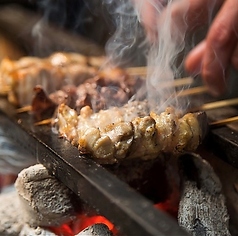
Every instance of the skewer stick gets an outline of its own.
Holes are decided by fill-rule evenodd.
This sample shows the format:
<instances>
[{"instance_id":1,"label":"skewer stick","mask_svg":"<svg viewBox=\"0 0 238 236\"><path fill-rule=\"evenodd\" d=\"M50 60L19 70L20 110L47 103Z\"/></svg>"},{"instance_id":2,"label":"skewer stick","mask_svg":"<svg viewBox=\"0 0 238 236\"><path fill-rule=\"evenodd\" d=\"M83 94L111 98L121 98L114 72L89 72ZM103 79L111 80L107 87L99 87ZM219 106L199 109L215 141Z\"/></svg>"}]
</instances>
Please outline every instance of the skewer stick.
<instances>
[{"instance_id":1,"label":"skewer stick","mask_svg":"<svg viewBox=\"0 0 238 236\"><path fill-rule=\"evenodd\" d=\"M162 81L162 84L168 84L170 86L177 86L188 85L192 83L193 82L193 78L191 77L183 77L185 78L180 78L176 79L173 81ZM147 75L148 67L130 67L125 69L128 74L133 75L138 75L145 76Z\"/></svg>"},{"instance_id":2,"label":"skewer stick","mask_svg":"<svg viewBox=\"0 0 238 236\"><path fill-rule=\"evenodd\" d=\"M129 67L131 68L127 68L125 69L128 74L133 75L140 75L142 76L145 75L143 76L147 75L147 67Z\"/></svg>"},{"instance_id":3,"label":"skewer stick","mask_svg":"<svg viewBox=\"0 0 238 236\"><path fill-rule=\"evenodd\" d=\"M212 128L213 128L226 125L234 122L238 122L238 116L234 116L234 117L224 119L212 122L208 125Z\"/></svg>"},{"instance_id":4,"label":"skewer stick","mask_svg":"<svg viewBox=\"0 0 238 236\"><path fill-rule=\"evenodd\" d=\"M41 121L35 123L33 124L39 126L42 125L46 125L51 124L52 120L52 118L48 118L50 119L45 119Z\"/></svg>"},{"instance_id":5,"label":"skewer stick","mask_svg":"<svg viewBox=\"0 0 238 236\"><path fill-rule=\"evenodd\" d=\"M20 108L16 110L17 113L21 113L31 111L32 107L31 105L27 105L29 106L25 106Z\"/></svg>"},{"instance_id":6,"label":"skewer stick","mask_svg":"<svg viewBox=\"0 0 238 236\"><path fill-rule=\"evenodd\" d=\"M182 78L175 79L172 81L161 81L160 83L160 87L167 87L172 86L176 87L181 86L192 84L192 82L195 80L191 77L186 77ZM137 75L146 76L147 74L147 67L130 67L132 68L127 68L125 69L127 73L133 76Z\"/></svg>"},{"instance_id":7,"label":"skewer stick","mask_svg":"<svg viewBox=\"0 0 238 236\"><path fill-rule=\"evenodd\" d=\"M194 108L192 108L192 111L203 110L208 110L224 107L229 106L238 105L238 98L232 98L234 99L230 99L218 101L204 104L198 107Z\"/></svg>"},{"instance_id":8,"label":"skewer stick","mask_svg":"<svg viewBox=\"0 0 238 236\"><path fill-rule=\"evenodd\" d=\"M195 95L197 94L204 93L208 91L208 88L205 86L198 86L200 87L196 87L188 89L187 89L180 91L178 91L176 95L180 97L183 96Z\"/></svg>"},{"instance_id":9,"label":"skewer stick","mask_svg":"<svg viewBox=\"0 0 238 236\"><path fill-rule=\"evenodd\" d=\"M191 83L195 80L191 77L186 77L182 78L179 78L172 81L161 81L159 85L161 87L159 88L168 87L176 87L188 85L193 84Z\"/></svg>"}]
</instances>

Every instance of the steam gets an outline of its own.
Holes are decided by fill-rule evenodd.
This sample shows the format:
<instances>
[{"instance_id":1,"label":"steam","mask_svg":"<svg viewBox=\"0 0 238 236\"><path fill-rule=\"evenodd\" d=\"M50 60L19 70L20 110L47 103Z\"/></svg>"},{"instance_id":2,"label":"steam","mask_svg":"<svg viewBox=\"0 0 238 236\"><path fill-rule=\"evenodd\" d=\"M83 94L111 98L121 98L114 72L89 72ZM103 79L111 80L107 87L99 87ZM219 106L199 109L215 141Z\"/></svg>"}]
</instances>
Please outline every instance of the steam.
<instances>
[{"instance_id":1,"label":"steam","mask_svg":"<svg viewBox=\"0 0 238 236\"><path fill-rule=\"evenodd\" d=\"M145 40L145 34L143 28L138 20L138 15L136 11L134 6L130 0L104 0L103 3L105 6L111 17L111 19L114 25L115 31L108 41L105 48L106 54L109 59L114 65L123 67L136 66L140 66L146 64L146 60L145 53L146 55L147 46Z\"/></svg>"},{"instance_id":2,"label":"steam","mask_svg":"<svg viewBox=\"0 0 238 236\"><path fill-rule=\"evenodd\" d=\"M184 51L185 47L185 41L186 25L178 26L172 17L172 2L173 1L169 0L166 7L166 11L163 11L165 8L164 4L159 4L156 8L157 14L161 16L160 20L156 23L158 28L156 32L158 32L157 39L151 46L148 56L148 65L149 71L147 79L147 83L148 99L152 107L157 107L160 113L168 106L172 105L180 109L184 108L186 105L181 103L185 103L187 101L178 101L174 87L163 87L162 84L172 81L176 78L181 77L183 65L183 58L180 58L180 62L177 57Z\"/></svg>"},{"instance_id":3,"label":"steam","mask_svg":"<svg viewBox=\"0 0 238 236\"><path fill-rule=\"evenodd\" d=\"M114 34L109 40L106 46L106 51L107 55L114 64L120 65L130 66L129 62L132 58L144 56L147 60L148 74L146 79L147 83L146 92L147 90L147 97L152 108L154 111L156 106L158 112L163 111L168 106L172 105L181 108L186 106L177 100L174 87L166 87L162 86L165 82L170 82L182 75L183 59L179 62L178 56L182 55L185 48L186 24L181 27L176 25L176 23L171 16L172 12L172 0L165 1L159 0L133 0L137 3L132 6L132 1L124 0L117 1L109 0L104 0L104 2L113 19L116 26L116 30ZM161 16L159 21L153 22L158 34L153 43L146 41L146 36L141 26L143 25L141 13L146 4L150 4L158 17Z\"/></svg>"},{"instance_id":4,"label":"steam","mask_svg":"<svg viewBox=\"0 0 238 236\"><path fill-rule=\"evenodd\" d=\"M150 45L147 60L148 73L147 78L147 90L149 103L154 110L156 106L159 113L169 106L173 106L181 111L185 111L189 104L189 100L186 98L178 98L175 87L165 87L164 84L174 81L174 79L183 77L185 73L183 65L186 54L198 41L198 35L191 35L191 28L187 28L190 22L187 21L189 5L190 1L176 0L135 0L137 4L138 19L143 22L143 17L140 15L144 7L150 5L150 10L149 14L154 14L154 18L152 17L154 28L150 29L155 33L152 38L152 42ZM215 5L215 1L214 0L204 3L202 11L208 12L202 24L196 21L196 17L193 17L194 28L200 26L200 36L202 35L201 32L205 33L203 24L207 25L212 19L212 15ZM184 15L177 17L174 11L176 4L181 4L183 7L183 13ZM198 17L202 13L198 12Z\"/></svg>"},{"instance_id":5,"label":"steam","mask_svg":"<svg viewBox=\"0 0 238 236\"><path fill-rule=\"evenodd\" d=\"M185 47L185 35L186 29L183 27L177 27L172 17L172 1L170 0L166 3L163 1L145 1L141 0L137 6L138 14L140 14L145 4L151 4L150 9L154 10L150 13L155 15L154 22L154 27L153 32L157 33L157 35L153 35L154 39L150 47L148 55L147 65L148 69L147 82L147 96L150 104L153 109L157 108L157 112L161 112L167 107L172 105L176 107L180 106L175 95L175 88L170 86L169 87L165 86L166 82L171 82L175 78L180 76L183 60L178 63L177 59L179 54L182 53Z\"/></svg>"},{"instance_id":6,"label":"steam","mask_svg":"<svg viewBox=\"0 0 238 236\"><path fill-rule=\"evenodd\" d=\"M194 39L187 36L188 24L186 21L186 6L189 10L189 1L183 0L103 0L99 2L90 1L92 4L85 2L87 7L91 7L94 13L95 7L102 3L102 6L96 8L101 17L105 17L103 10L107 9L107 15L110 14L110 19L107 19L108 24L113 24L114 31L105 46L105 51L108 58L113 65L122 67L139 66L147 65L148 69L148 74L146 79L147 83L146 91L149 102L153 110L156 106L158 112L162 111L169 106L173 106L181 110L185 110L189 104L189 101L185 99L183 100L176 96L176 89L173 87L168 87L164 86L165 82L171 82L176 78L180 78L186 75L183 69L184 59L188 51L194 44ZM152 43L146 36L143 26L143 19L141 12L146 4L149 4L153 10L150 14L157 13L153 23L156 32L155 39ZM49 20L54 12L60 12L60 10L52 5L53 0L41 0L42 8L46 9L44 20ZM174 4L181 2L185 3L184 15L178 19L174 16ZM39 33L43 20L37 24L33 30L33 34L37 36L40 44L43 40ZM211 0L203 4L213 9L215 5L216 0ZM62 26L67 18L65 14L62 14L61 21ZM212 20L212 14L208 15L208 21ZM62 8L69 6L65 3Z\"/></svg>"}]
</instances>

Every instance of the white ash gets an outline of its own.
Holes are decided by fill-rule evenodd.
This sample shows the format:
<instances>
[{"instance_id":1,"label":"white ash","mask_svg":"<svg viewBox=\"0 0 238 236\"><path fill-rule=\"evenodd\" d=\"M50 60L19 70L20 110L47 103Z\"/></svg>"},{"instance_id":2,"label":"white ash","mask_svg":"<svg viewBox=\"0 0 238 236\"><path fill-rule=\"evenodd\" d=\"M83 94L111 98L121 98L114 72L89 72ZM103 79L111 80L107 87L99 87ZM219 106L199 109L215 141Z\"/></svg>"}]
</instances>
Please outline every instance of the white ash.
<instances>
[{"instance_id":1,"label":"white ash","mask_svg":"<svg viewBox=\"0 0 238 236\"><path fill-rule=\"evenodd\" d=\"M40 227L31 227L27 224L25 224L22 229L19 235L20 236L58 236L52 232L49 231Z\"/></svg>"},{"instance_id":2,"label":"white ash","mask_svg":"<svg viewBox=\"0 0 238 236\"><path fill-rule=\"evenodd\" d=\"M22 228L24 223L22 220L22 210L20 204L18 200L18 195L16 191L12 191L12 192L5 193L0 195L0 203L1 201L0 208L0 235L3 236L18 236Z\"/></svg>"},{"instance_id":3,"label":"white ash","mask_svg":"<svg viewBox=\"0 0 238 236\"><path fill-rule=\"evenodd\" d=\"M26 169L20 172L17 179L15 183L16 188L19 195L19 198L24 210L23 215L24 221L28 223L31 227L42 226L58 226L64 223L68 222L72 220L76 217L75 206L73 202L73 194L71 190L70 190L53 176L50 175L45 167L41 164L37 164Z\"/></svg>"},{"instance_id":4,"label":"white ash","mask_svg":"<svg viewBox=\"0 0 238 236\"><path fill-rule=\"evenodd\" d=\"M187 163L184 168L183 183L183 190L181 194L181 199L179 204L178 221L179 225L185 229L194 236L199 235L213 236L220 235L224 235L228 236L231 235L229 231L229 217L226 205L226 201L224 196L222 192L222 186L220 181L213 169L208 162L204 160L198 155L191 155L190 159L185 159L181 162ZM192 171L194 176L197 175L197 178L193 179L189 176ZM190 165L188 166L189 161Z\"/></svg>"},{"instance_id":5,"label":"white ash","mask_svg":"<svg viewBox=\"0 0 238 236\"><path fill-rule=\"evenodd\" d=\"M112 236L112 234L107 225L100 223L96 224L90 226L86 228L78 234L75 236Z\"/></svg>"}]
</instances>

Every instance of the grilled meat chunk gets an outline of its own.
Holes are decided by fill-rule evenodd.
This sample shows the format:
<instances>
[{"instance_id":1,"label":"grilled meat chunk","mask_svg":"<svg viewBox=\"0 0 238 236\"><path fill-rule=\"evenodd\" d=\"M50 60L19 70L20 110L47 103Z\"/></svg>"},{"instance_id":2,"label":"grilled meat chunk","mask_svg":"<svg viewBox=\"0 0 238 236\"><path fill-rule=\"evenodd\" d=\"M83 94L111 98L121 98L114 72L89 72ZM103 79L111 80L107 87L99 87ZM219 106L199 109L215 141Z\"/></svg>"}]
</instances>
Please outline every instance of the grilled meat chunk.
<instances>
[{"instance_id":1,"label":"grilled meat chunk","mask_svg":"<svg viewBox=\"0 0 238 236\"><path fill-rule=\"evenodd\" d=\"M168 108L160 114L149 112L146 102L132 102L120 108L113 107L107 110L102 110L97 113L93 113L92 109L87 106L81 109L80 115L74 110L63 104L59 106L57 114L57 123L60 136L64 137L77 146L80 152L84 154L88 154L97 160L102 163L113 163L135 158L146 160L153 159L162 154L167 154L178 155L187 151L195 151L201 142L203 137L203 133L200 122L207 122L205 113L202 114L203 118L198 120L198 113L188 113L181 117L178 116L173 108Z\"/></svg>"},{"instance_id":2,"label":"grilled meat chunk","mask_svg":"<svg viewBox=\"0 0 238 236\"><path fill-rule=\"evenodd\" d=\"M46 118L45 114L53 114L48 112L50 107L52 111L56 106L63 103L74 109L78 112L80 112L81 108L85 106L89 106L96 112L103 109L106 109L112 106L121 106L127 103L136 92L142 85L144 81L140 78L131 77L118 68L108 70L99 72L100 75L93 77L95 78L88 79L83 83L78 86L70 85L64 86L59 90L47 95L42 86L36 86L34 90L35 91L35 95L32 101L32 113L38 120L44 116Z\"/></svg>"},{"instance_id":3,"label":"grilled meat chunk","mask_svg":"<svg viewBox=\"0 0 238 236\"><path fill-rule=\"evenodd\" d=\"M122 70L118 68L107 70L99 72L99 75L87 80L83 83L77 87L76 95L77 99L76 101L75 108L80 113L80 109L86 105L90 106L93 110L97 112L102 109L107 109L113 106L121 106L127 103L130 99L142 85L144 81L140 78L135 78L128 75Z\"/></svg>"}]
</instances>

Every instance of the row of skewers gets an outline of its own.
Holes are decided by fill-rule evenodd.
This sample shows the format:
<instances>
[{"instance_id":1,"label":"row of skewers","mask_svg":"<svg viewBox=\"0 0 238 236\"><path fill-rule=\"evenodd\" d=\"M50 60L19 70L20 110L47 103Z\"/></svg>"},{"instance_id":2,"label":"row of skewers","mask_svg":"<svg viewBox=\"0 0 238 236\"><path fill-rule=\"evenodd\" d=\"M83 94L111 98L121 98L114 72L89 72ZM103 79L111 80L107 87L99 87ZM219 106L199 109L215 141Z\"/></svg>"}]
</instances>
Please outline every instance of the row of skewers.
<instances>
[{"instance_id":1,"label":"row of skewers","mask_svg":"<svg viewBox=\"0 0 238 236\"><path fill-rule=\"evenodd\" d=\"M151 110L146 102L145 93L135 95L145 84L146 67L142 68L131 68L123 69L108 65L105 57L86 57L82 55L73 53L54 53L45 59L26 57L14 62L8 59L3 60L0 67L0 92L2 96L7 96L9 101L19 107L18 112L31 112L36 120L38 125L52 123L57 127L60 136L65 138L78 148L81 153L87 154L103 163L115 163L123 160L140 158L146 160L155 158L159 155L168 154L176 155L188 151L194 151L201 143L207 131L207 121L205 113L197 113L191 112L181 115L172 108L168 107L163 113L157 114ZM199 94L208 92L205 86L190 87L194 80L189 77L187 78L177 79L169 83L163 82L161 86L178 88L174 96L180 97ZM238 103L238 98L206 104L193 108L193 111L206 110L228 105L234 105ZM230 122L234 122L235 118L211 123L210 126L216 126ZM182 87L188 89L178 90Z\"/></svg>"},{"instance_id":2,"label":"row of skewers","mask_svg":"<svg viewBox=\"0 0 238 236\"><path fill-rule=\"evenodd\" d=\"M143 79L147 73L147 67L139 67L123 69L117 68L113 68L106 66L107 62L105 57L89 57L76 53L68 53L56 52L46 58L28 57L23 57L18 60L3 59L0 65L0 95L8 97L9 102L18 107L18 112L32 112L38 121L43 117L43 112L47 113L47 109L54 109L58 104L65 103L79 111L85 104L92 106L95 111L99 111L101 109L105 109L113 105L121 106L126 103L145 82ZM174 96L182 97L206 93L208 89L204 86L189 87L195 82L191 76L185 78L177 79L171 82L165 81L159 84L162 87L170 87L184 88L186 85L186 89L178 90ZM191 109L192 111L201 110L208 110L215 109L220 107L238 105L238 98L214 102L202 105ZM213 124L218 125L236 121L236 116L222 121L218 121ZM107 100L103 95L107 94ZM43 120L42 124L48 123ZM116 99L117 103L112 104ZM106 91L104 90L109 87Z\"/></svg>"}]
</instances>

